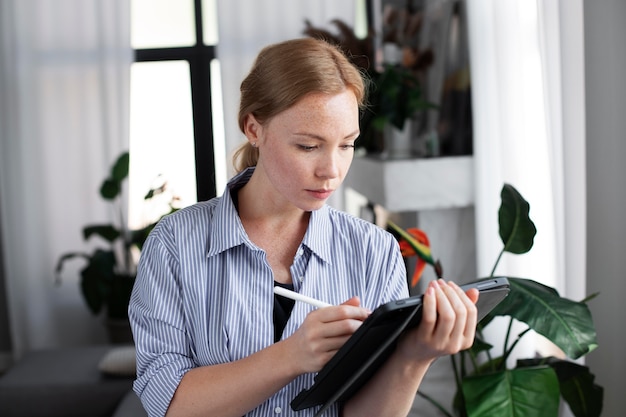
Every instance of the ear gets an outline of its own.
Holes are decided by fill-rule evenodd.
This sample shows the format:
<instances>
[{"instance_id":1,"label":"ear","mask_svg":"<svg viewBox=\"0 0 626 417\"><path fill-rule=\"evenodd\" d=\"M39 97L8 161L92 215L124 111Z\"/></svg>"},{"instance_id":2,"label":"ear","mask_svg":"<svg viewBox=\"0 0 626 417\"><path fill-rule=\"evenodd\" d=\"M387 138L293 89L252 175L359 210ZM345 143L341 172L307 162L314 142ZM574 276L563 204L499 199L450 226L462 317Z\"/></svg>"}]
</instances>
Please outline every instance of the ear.
<instances>
[{"instance_id":1,"label":"ear","mask_svg":"<svg viewBox=\"0 0 626 417\"><path fill-rule=\"evenodd\" d=\"M250 143L258 143L259 140L262 134L263 127L252 114L248 114L245 118L244 125L244 133Z\"/></svg>"}]
</instances>

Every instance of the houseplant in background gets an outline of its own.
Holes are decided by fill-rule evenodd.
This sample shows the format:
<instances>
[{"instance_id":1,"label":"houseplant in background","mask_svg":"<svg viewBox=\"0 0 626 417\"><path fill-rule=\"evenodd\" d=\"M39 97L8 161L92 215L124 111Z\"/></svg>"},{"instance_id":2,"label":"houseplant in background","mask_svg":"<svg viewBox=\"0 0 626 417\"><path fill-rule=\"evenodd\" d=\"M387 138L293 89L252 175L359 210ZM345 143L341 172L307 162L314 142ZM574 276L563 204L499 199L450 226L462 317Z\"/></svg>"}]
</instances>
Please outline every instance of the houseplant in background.
<instances>
[{"instance_id":1,"label":"houseplant in background","mask_svg":"<svg viewBox=\"0 0 626 417\"><path fill-rule=\"evenodd\" d=\"M561 399L567 403L576 417L598 417L602 411L603 388L594 383L594 376L587 367L566 359L578 359L589 353L597 347L595 328L587 303L593 296L578 302L561 297L556 290L527 278L507 277L511 287L510 294L480 323L473 347L451 357L457 389L452 405L455 415L428 395L418 392L447 416L487 417L496 415L500 417L554 417L558 415ZM527 253L533 245L536 228L529 216L530 206L513 186L505 183L501 192L501 205L499 211L499 233L504 246L496 261L490 276L494 276L498 263L504 253L521 254ZM521 338L532 330L545 337L561 350L564 358L538 357L517 360L512 368L507 361ZM482 338L483 331L497 316L508 317L508 329L501 342L503 347L501 356L492 359L490 351L493 346ZM424 245L396 224L389 222L389 229L413 247L418 256L424 253ZM524 323L527 327L511 341L514 321ZM425 262L435 265L431 254L426 251Z\"/></svg>"},{"instance_id":2,"label":"houseplant in background","mask_svg":"<svg viewBox=\"0 0 626 417\"><path fill-rule=\"evenodd\" d=\"M414 123L420 111L436 107L425 100L422 91L422 74L432 64L434 56L431 49L420 50L413 36L418 33L421 22L419 12L404 18L411 22L402 26L403 30L388 31L383 35L383 42L388 46L382 49L395 51L394 57L377 64L374 38L376 34L371 27L366 37L360 39L351 27L337 18L331 22L338 30L335 34L328 30L313 26L307 19L304 34L311 37L325 40L340 47L356 67L360 68L370 82L368 90L368 108L361 114L360 123L361 135L356 145L371 154L383 154L390 157L403 156L411 156L410 143L415 132ZM392 137L398 138L405 144L398 147L390 142ZM389 15L392 21L400 21L399 13Z\"/></svg>"},{"instance_id":3,"label":"houseplant in background","mask_svg":"<svg viewBox=\"0 0 626 417\"><path fill-rule=\"evenodd\" d=\"M108 177L102 182L99 192L101 197L116 206L117 220L115 224L98 224L88 225L83 228L83 238L86 242L97 237L106 243L106 248L98 247L91 252L80 251L66 253L60 256L55 269L56 284L60 284L65 263L74 259L82 259L86 264L80 272L80 286L81 292L90 311L95 315L104 313L110 340L114 343L125 343L133 341L128 322L127 310L136 272L136 252L140 251L146 238L158 220L150 222L140 229L130 230L126 223L121 198L124 184L129 172L129 152L124 152L117 159L112 166ZM166 192L166 183L150 190L145 197L147 201ZM169 201L169 210L167 214L176 210L174 204L177 199L173 196Z\"/></svg>"}]
</instances>

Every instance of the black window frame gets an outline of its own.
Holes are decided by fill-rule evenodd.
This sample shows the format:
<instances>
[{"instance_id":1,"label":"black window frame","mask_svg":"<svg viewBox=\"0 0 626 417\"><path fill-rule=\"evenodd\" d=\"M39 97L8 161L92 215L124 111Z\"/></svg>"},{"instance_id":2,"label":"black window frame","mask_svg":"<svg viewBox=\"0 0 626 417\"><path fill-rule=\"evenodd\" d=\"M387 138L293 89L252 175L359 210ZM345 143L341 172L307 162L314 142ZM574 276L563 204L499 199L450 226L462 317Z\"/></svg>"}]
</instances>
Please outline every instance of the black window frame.
<instances>
[{"instance_id":1,"label":"black window frame","mask_svg":"<svg viewBox=\"0 0 626 417\"><path fill-rule=\"evenodd\" d=\"M212 113L211 80L211 61L216 59L216 45L205 45L203 39L202 0L194 0L195 26L195 45L187 47L176 47L141 49L135 49L134 62L146 62L183 60L189 62L190 75L194 141L196 186L197 201L204 201L216 196L215 156Z\"/></svg>"}]
</instances>

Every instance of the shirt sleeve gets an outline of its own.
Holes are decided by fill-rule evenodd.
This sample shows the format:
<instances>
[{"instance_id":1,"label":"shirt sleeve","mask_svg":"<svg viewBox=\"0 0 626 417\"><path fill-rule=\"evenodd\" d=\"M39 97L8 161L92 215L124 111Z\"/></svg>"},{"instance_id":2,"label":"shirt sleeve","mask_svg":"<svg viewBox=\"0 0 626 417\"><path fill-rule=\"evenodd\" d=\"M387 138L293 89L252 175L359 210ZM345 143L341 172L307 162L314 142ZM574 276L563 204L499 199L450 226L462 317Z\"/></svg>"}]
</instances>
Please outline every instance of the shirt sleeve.
<instances>
[{"instance_id":1,"label":"shirt sleeve","mask_svg":"<svg viewBox=\"0 0 626 417\"><path fill-rule=\"evenodd\" d=\"M165 415L174 394L184 374L194 366L184 327L182 292L177 278L178 262L174 248L174 239L167 229L165 221L161 221L150 235L142 249L136 280L129 306L129 316L133 332L137 354L137 376L133 388L141 400L150 417Z\"/></svg>"},{"instance_id":2,"label":"shirt sleeve","mask_svg":"<svg viewBox=\"0 0 626 417\"><path fill-rule=\"evenodd\" d=\"M369 275L376 278L372 284L374 291L369 291L379 297L370 304L377 306L392 301L408 297L409 295L405 263L400 252L397 240L389 233L380 229L377 237L372 242L372 246L370 249L373 255L369 258L372 260L371 265L372 270Z\"/></svg>"}]
</instances>

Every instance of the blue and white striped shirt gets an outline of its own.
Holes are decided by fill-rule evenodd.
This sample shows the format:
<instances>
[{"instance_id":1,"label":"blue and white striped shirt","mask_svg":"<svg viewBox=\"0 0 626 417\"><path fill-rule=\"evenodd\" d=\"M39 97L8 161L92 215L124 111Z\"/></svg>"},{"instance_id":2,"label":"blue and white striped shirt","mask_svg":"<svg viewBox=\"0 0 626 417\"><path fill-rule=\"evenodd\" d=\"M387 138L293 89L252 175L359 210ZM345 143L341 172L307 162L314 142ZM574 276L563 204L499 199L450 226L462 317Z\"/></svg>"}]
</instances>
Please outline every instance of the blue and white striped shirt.
<instances>
[{"instance_id":1,"label":"blue and white striped shirt","mask_svg":"<svg viewBox=\"0 0 626 417\"><path fill-rule=\"evenodd\" d=\"M164 218L154 229L143 248L129 310L137 351L137 377L134 388L150 416L163 416L183 375L194 367L231 362L248 356L274 343L273 324L273 275L263 251L250 240L243 227L228 190L239 187L248 181L253 171L249 169L234 177L223 196L188 207ZM307 231L294 259L291 271L295 291L331 304L339 304L358 294L364 307L373 309L386 301L407 297L406 273L396 240L388 233L375 225L329 207L325 206L312 213ZM304 374L297 378L247 415L268 417L278 412L282 416L312 416L315 408L294 413L289 404L298 393L312 385L314 374ZM297 301L283 333L283 338L288 337L299 327L313 307ZM325 415L337 417L339 408L335 405Z\"/></svg>"}]
</instances>

